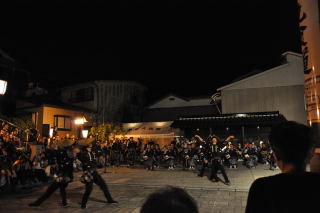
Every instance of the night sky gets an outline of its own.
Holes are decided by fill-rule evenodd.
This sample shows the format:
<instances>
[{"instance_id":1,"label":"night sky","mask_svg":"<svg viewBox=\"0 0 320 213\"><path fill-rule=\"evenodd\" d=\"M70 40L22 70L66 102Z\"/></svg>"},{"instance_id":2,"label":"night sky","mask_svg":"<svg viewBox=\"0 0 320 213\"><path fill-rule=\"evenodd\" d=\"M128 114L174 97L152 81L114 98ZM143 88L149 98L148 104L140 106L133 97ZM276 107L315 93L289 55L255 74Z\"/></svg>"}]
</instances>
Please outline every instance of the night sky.
<instances>
[{"instance_id":1,"label":"night sky","mask_svg":"<svg viewBox=\"0 0 320 213\"><path fill-rule=\"evenodd\" d=\"M236 78L255 70L265 70L280 64L280 55L286 51L300 52L296 5L294 0L226 0L220 1L210 0L186 1L182 0L160 1L145 0L89 1L54 1L50 0L42 1L25 1L14 1L7 5L1 7L2 12L1 19L0 48L16 59L20 67L29 71L35 79L41 80L51 87L60 86L90 79L127 80L137 80L149 88L149 98L157 98L168 93L173 93L187 97L213 94L217 88L229 83Z\"/></svg>"}]
</instances>

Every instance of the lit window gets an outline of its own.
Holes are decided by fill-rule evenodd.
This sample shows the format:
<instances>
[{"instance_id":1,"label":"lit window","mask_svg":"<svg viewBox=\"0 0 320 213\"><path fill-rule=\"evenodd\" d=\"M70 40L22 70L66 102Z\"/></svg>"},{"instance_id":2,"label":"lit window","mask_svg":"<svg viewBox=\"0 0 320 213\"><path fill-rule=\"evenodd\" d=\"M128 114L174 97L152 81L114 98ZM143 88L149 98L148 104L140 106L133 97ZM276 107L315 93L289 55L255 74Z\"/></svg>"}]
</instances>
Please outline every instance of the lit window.
<instances>
[{"instance_id":1,"label":"lit window","mask_svg":"<svg viewBox=\"0 0 320 213\"><path fill-rule=\"evenodd\" d=\"M54 118L54 124L57 128L58 130L63 131L71 131L71 127L72 119L70 116L59 115L55 115Z\"/></svg>"}]
</instances>

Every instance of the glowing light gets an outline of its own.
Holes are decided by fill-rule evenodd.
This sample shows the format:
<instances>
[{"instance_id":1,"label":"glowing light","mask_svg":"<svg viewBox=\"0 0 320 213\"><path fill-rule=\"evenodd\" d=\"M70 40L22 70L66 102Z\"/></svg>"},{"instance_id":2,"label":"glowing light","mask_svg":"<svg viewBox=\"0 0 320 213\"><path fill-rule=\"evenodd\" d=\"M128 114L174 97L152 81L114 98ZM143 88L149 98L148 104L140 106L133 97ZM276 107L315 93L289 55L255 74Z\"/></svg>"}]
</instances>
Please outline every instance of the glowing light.
<instances>
[{"instance_id":1,"label":"glowing light","mask_svg":"<svg viewBox=\"0 0 320 213\"><path fill-rule=\"evenodd\" d=\"M79 118L74 121L76 125L81 125L85 123L86 122L88 121L84 118L86 117L81 117L83 118Z\"/></svg>"},{"instance_id":2,"label":"glowing light","mask_svg":"<svg viewBox=\"0 0 320 213\"><path fill-rule=\"evenodd\" d=\"M0 95L4 95L6 91L7 87L7 81L1 80L0 81Z\"/></svg>"},{"instance_id":3,"label":"glowing light","mask_svg":"<svg viewBox=\"0 0 320 213\"><path fill-rule=\"evenodd\" d=\"M130 125L129 123L127 127L129 128L133 128L139 125L139 123L130 123Z\"/></svg>"},{"instance_id":4,"label":"glowing light","mask_svg":"<svg viewBox=\"0 0 320 213\"><path fill-rule=\"evenodd\" d=\"M246 114L236 114L236 117L246 117L248 115Z\"/></svg>"},{"instance_id":5,"label":"glowing light","mask_svg":"<svg viewBox=\"0 0 320 213\"><path fill-rule=\"evenodd\" d=\"M166 125L166 122L156 122L155 126L156 125L158 127L162 127Z\"/></svg>"},{"instance_id":6,"label":"glowing light","mask_svg":"<svg viewBox=\"0 0 320 213\"><path fill-rule=\"evenodd\" d=\"M82 130L82 134L83 138L87 138L88 134L88 130Z\"/></svg>"},{"instance_id":7,"label":"glowing light","mask_svg":"<svg viewBox=\"0 0 320 213\"><path fill-rule=\"evenodd\" d=\"M53 130L55 129L51 128L50 127L49 134L50 138L54 137L53 136Z\"/></svg>"}]
</instances>

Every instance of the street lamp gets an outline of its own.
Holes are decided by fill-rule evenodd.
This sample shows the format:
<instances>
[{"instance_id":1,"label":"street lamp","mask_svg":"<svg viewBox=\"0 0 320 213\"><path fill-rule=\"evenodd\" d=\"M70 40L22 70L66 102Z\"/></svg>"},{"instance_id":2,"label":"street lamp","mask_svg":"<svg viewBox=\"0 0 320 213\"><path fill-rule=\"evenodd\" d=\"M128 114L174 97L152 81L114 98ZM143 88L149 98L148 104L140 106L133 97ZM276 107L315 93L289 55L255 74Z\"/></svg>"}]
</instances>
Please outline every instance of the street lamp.
<instances>
[{"instance_id":1,"label":"street lamp","mask_svg":"<svg viewBox=\"0 0 320 213\"><path fill-rule=\"evenodd\" d=\"M7 87L7 81L3 80L0 80L0 95L4 95L6 91Z\"/></svg>"},{"instance_id":2,"label":"street lamp","mask_svg":"<svg viewBox=\"0 0 320 213\"><path fill-rule=\"evenodd\" d=\"M52 128L50 128L49 133L49 137L52 138L53 137L53 133L54 129Z\"/></svg>"},{"instance_id":3,"label":"street lamp","mask_svg":"<svg viewBox=\"0 0 320 213\"><path fill-rule=\"evenodd\" d=\"M76 125L82 125L87 122L87 121L84 116L81 118L75 119L75 121L74 121Z\"/></svg>"},{"instance_id":4,"label":"street lamp","mask_svg":"<svg viewBox=\"0 0 320 213\"><path fill-rule=\"evenodd\" d=\"M88 135L88 130L82 130L82 137L86 139Z\"/></svg>"},{"instance_id":5,"label":"street lamp","mask_svg":"<svg viewBox=\"0 0 320 213\"><path fill-rule=\"evenodd\" d=\"M81 127L84 123L89 122L85 119L84 115L83 117L75 119L74 122L78 127L79 125L78 130L77 137L80 138L80 135ZM82 134L84 137L83 131L82 129Z\"/></svg>"}]
</instances>

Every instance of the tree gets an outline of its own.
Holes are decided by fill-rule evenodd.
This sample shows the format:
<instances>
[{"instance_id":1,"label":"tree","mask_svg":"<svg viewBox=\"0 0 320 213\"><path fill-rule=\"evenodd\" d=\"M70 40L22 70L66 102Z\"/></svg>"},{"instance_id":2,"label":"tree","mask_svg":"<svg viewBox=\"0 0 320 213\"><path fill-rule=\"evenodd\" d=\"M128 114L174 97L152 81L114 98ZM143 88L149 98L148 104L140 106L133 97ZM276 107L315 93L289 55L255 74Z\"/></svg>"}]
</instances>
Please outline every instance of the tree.
<instances>
[{"instance_id":1,"label":"tree","mask_svg":"<svg viewBox=\"0 0 320 213\"><path fill-rule=\"evenodd\" d=\"M23 141L28 141L30 132L31 133L32 131L33 133L33 136L35 140L37 136L35 135L34 134L37 134L36 130L35 132L36 127L33 121L29 117L25 116L24 117L14 118L12 119L13 123L19 127L21 131L20 132L21 135L20 136Z\"/></svg>"},{"instance_id":2,"label":"tree","mask_svg":"<svg viewBox=\"0 0 320 213\"><path fill-rule=\"evenodd\" d=\"M124 133L123 132L123 128L121 124L111 123L106 123L102 124L94 124L91 128L89 134L90 135L94 137L98 140L103 141L109 140L111 136L112 137L115 138L116 135Z\"/></svg>"}]
</instances>

